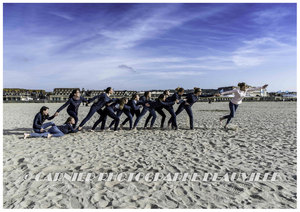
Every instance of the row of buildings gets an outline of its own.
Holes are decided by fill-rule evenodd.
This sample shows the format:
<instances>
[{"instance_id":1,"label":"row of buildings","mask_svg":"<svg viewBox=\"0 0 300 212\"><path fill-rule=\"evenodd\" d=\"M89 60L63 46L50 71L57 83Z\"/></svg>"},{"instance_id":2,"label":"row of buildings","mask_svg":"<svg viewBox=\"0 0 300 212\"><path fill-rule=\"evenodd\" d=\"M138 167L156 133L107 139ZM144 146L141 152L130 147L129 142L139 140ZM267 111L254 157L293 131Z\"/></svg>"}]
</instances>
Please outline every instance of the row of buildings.
<instances>
[{"instance_id":1,"label":"row of buildings","mask_svg":"<svg viewBox=\"0 0 300 212\"><path fill-rule=\"evenodd\" d=\"M6 102L62 102L67 101L72 90L77 88L56 88L51 92L47 92L44 90L36 90L13 88L4 88L3 93L3 101ZM112 96L112 98L131 97L133 93L138 93L139 95L143 95L144 91L136 91L120 90L116 90ZM248 93L248 97L258 98L263 97L275 96L282 95L277 93L273 94L274 93L267 93L266 89L261 89L261 90ZM229 86L227 87L221 87L217 89L202 89L202 95L207 95L216 94L225 91L231 90L235 88L234 86ZM91 98L104 92L104 90L85 90L84 87L81 91L83 96L87 99ZM158 97L164 90L151 90L152 96L154 98ZM224 97L212 98L218 101L226 100L233 96L229 95ZM185 90L185 94L193 92L193 88ZM175 92L175 90L170 89L171 94ZM203 98L204 101L208 101L208 98ZM287 95L286 91L284 94Z\"/></svg>"}]
</instances>

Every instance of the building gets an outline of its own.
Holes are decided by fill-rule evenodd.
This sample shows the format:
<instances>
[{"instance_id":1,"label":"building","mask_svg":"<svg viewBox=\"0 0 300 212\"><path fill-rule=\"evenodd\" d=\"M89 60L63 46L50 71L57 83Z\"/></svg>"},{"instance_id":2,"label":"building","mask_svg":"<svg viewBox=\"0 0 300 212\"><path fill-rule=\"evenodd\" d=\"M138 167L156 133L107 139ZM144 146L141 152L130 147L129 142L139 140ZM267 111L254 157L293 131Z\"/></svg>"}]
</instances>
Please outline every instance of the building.
<instances>
[{"instance_id":1,"label":"building","mask_svg":"<svg viewBox=\"0 0 300 212\"><path fill-rule=\"evenodd\" d=\"M79 89L77 88L54 88L54 89L50 96L49 95L49 100L53 102L57 102L66 101L68 100L69 96L74 89Z\"/></svg>"},{"instance_id":2,"label":"building","mask_svg":"<svg viewBox=\"0 0 300 212\"><path fill-rule=\"evenodd\" d=\"M35 90L29 89L11 88L4 88L3 91L3 101L5 102L12 101L16 102L20 101L37 101L41 100L46 99L46 91L44 90Z\"/></svg>"}]
</instances>

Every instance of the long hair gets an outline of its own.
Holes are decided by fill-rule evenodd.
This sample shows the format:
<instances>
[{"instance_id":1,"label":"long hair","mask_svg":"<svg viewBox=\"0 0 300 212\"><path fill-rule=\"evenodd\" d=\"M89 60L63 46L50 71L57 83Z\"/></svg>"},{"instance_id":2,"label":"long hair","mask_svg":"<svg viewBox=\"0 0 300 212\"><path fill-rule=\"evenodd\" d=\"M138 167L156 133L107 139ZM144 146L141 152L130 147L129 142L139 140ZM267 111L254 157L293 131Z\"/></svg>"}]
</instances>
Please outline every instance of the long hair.
<instances>
[{"instance_id":1,"label":"long hair","mask_svg":"<svg viewBox=\"0 0 300 212\"><path fill-rule=\"evenodd\" d=\"M185 90L183 89L185 88L179 87L178 87L174 90L178 93L179 93Z\"/></svg>"},{"instance_id":2,"label":"long hair","mask_svg":"<svg viewBox=\"0 0 300 212\"><path fill-rule=\"evenodd\" d=\"M109 92L112 88L111 87L107 87L105 90L105 93L109 93Z\"/></svg>"},{"instance_id":3,"label":"long hair","mask_svg":"<svg viewBox=\"0 0 300 212\"><path fill-rule=\"evenodd\" d=\"M123 110L124 106L126 103L127 98L125 97L124 97L120 99L119 106L120 104L119 109L122 110Z\"/></svg>"},{"instance_id":4,"label":"long hair","mask_svg":"<svg viewBox=\"0 0 300 212\"><path fill-rule=\"evenodd\" d=\"M74 89L69 96L69 98L72 98L77 91L81 92L80 91L80 89Z\"/></svg>"},{"instance_id":5,"label":"long hair","mask_svg":"<svg viewBox=\"0 0 300 212\"><path fill-rule=\"evenodd\" d=\"M44 111L50 108L47 108L49 107L43 106L40 108L40 112L42 116L42 121L45 121L46 119L49 115L44 115L43 112Z\"/></svg>"},{"instance_id":6,"label":"long hair","mask_svg":"<svg viewBox=\"0 0 300 212\"><path fill-rule=\"evenodd\" d=\"M164 94L160 94L158 97L158 100L163 101L165 96Z\"/></svg>"},{"instance_id":7,"label":"long hair","mask_svg":"<svg viewBox=\"0 0 300 212\"><path fill-rule=\"evenodd\" d=\"M199 93L197 92L201 92L201 89L197 87L194 87L194 94Z\"/></svg>"},{"instance_id":8,"label":"long hair","mask_svg":"<svg viewBox=\"0 0 300 212\"><path fill-rule=\"evenodd\" d=\"M144 96L147 98L149 95L150 91L145 91Z\"/></svg>"},{"instance_id":9,"label":"long hair","mask_svg":"<svg viewBox=\"0 0 300 212\"><path fill-rule=\"evenodd\" d=\"M132 94L132 95L131 99L134 100L135 100L138 94L136 93Z\"/></svg>"},{"instance_id":10,"label":"long hair","mask_svg":"<svg viewBox=\"0 0 300 212\"><path fill-rule=\"evenodd\" d=\"M65 123L65 124L69 124L72 119L75 119L71 116L69 117L68 117Z\"/></svg>"},{"instance_id":11,"label":"long hair","mask_svg":"<svg viewBox=\"0 0 300 212\"><path fill-rule=\"evenodd\" d=\"M163 93L164 95L168 95L167 94L169 90L164 90Z\"/></svg>"},{"instance_id":12,"label":"long hair","mask_svg":"<svg viewBox=\"0 0 300 212\"><path fill-rule=\"evenodd\" d=\"M240 88L247 85L246 84L245 82L240 82L242 83L238 83L238 87Z\"/></svg>"}]
</instances>

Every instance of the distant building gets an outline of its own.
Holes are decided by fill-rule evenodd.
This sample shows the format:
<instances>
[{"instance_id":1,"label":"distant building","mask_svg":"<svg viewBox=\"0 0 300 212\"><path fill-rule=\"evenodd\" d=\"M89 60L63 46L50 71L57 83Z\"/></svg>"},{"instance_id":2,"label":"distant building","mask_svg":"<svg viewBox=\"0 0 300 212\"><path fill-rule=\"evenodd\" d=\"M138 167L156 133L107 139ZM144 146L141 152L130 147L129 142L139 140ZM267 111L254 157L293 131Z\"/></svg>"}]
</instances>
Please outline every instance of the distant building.
<instances>
[{"instance_id":1,"label":"distant building","mask_svg":"<svg viewBox=\"0 0 300 212\"><path fill-rule=\"evenodd\" d=\"M33 101L43 99L47 98L46 97L46 91L44 90L35 90L29 89L11 88L4 88L3 91L3 100L4 102L9 101L17 101L15 102L22 101Z\"/></svg>"},{"instance_id":2,"label":"distant building","mask_svg":"<svg viewBox=\"0 0 300 212\"><path fill-rule=\"evenodd\" d=\"M58 102L63 101L67 101L69 97L69 96L74 89L79 89L77 88L54 88L53 92L52 93L49 97L50 102L51 101Z\"/></svg>"}]
</instances>

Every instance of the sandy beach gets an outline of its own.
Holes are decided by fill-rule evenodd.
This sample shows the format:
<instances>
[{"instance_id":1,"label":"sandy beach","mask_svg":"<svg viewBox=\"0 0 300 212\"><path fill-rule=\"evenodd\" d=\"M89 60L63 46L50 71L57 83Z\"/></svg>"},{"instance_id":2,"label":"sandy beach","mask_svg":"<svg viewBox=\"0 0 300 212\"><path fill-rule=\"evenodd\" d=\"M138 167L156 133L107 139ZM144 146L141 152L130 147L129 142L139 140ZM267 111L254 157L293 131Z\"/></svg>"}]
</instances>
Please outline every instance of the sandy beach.
<instances>
[{"instance_id":1,"label":"sandy beach","mask_svg":"<svg viewBox=\"0 0 300 212\"><path fill-rule=\"evenodd\" d=\"M297 202L296 179L297 181L296 164L297 149L296 142L296 102L242 102L232 123L239 127L235 130L225 130L221 128L218 118L229 113L228 102L220 103L196 103L193 107L195 131L189 130L188 116L184 110L177 118L179 130L159 130L160 118L159 114L156 121L154 130L141 130L146 117L141 120L138 131L104 131L88 132L100 115L96 114L84 127L85 131L74 134L69 134L59 138L33 138L23 139L23 132L31 132L33 119L35 115L43 105L47 105L51 116L63 103L36 104L32 103L10 103L4 104L3 133L3 184L3 208L171 208L185 208L189 209L200 208L296 208ZM88 173L149 173L197 173L201 175L207 172L216 173L236 172L241 173L257 173L278 172L283 179L275 181L261 181L249 182L235 181L231 182L219 181L180 181L170 182L163 180L152 182L142 180L130 182L124 181L94 181L83 182L66 180L58 181L47 181L37 180L33 177L42 172L46 175L54 172L71 173L77 172ZM62 124L69 116L64 109L53 121L58 125ZM88 112L89 107L79 106L79 123ZM108 118L107 125L112 120ZM121 120L126 119L123 114ZM169 114L165 111L168 120Z\"/></svg>"}]
</instances>

